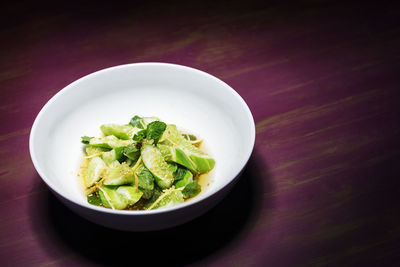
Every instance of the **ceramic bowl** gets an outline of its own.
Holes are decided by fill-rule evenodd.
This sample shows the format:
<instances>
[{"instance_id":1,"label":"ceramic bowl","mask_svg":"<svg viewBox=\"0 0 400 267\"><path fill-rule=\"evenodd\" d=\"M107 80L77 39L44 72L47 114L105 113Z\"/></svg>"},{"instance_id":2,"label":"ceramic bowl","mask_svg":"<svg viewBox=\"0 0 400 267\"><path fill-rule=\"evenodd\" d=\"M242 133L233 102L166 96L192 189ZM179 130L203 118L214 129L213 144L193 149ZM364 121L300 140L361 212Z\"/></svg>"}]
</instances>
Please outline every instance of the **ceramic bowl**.
<instances>
[{"instance_id":1,"label":"ceramic bowl","mask_svg":"<svg viewBox=\"0 0 400 267\"><path fill-rule=\"evenodd\" d=\"M179 65L163 63L137 63L117 66L98 71L81 78L62 89L47 102L36 117L30 133L30 152L33 163L39 175L57 197L72 210L81 216L95 223L116 229L132 231L140 231L157 230L182 224L202 214L214 206L223 198L233 185L248 161L253 149L255 140L255 127L252 115L244 100L227 84L215 77L202 71ZM177 206L162 209L146 211L114 210L88 204L77 174L83 153L81 136L100 136L99 125L106 123L127 123L134 115L159 117L164 122L173 124L197 134L203 138L207 151L216 161L215 167L210 174L207 184L198 196Z\"/></svg>"}]
</instances>

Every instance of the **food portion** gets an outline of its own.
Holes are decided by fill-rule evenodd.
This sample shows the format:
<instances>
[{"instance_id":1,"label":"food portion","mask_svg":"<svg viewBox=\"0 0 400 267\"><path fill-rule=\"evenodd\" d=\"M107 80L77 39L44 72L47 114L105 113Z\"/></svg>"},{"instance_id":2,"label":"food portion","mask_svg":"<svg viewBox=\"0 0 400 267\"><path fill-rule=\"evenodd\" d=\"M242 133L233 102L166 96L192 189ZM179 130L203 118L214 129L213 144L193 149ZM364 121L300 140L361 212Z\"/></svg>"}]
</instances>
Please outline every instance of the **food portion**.
<instances>
[{"instance_id":1,"label":"food portion","mask_svg":"<svg viewBox=\"0 0 400 267\"><path fill-rule=\"evenodd\" d=\"M203 141L194 135L180 131L175 125L165 123L154 117L144 117L134 116L127 125L109 124L100 125L100 128L104 136L100 137L94 137L82 136L82 142L84 146L85 155L80 174L83 179L88 203L113 209L149 210L173 206L183 202L199 194L202 190L198 181L200 176L214 169L215 160L199 148Z\"/></svg>"}]
</instances>

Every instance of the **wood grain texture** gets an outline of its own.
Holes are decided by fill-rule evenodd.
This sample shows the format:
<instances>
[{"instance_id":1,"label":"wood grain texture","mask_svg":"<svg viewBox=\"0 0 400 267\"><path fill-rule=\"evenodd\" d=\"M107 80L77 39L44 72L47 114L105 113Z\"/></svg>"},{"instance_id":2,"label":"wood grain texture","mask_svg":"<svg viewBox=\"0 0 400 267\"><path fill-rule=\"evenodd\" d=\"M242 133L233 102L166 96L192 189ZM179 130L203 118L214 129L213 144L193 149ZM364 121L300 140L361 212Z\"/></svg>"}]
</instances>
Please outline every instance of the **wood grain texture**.
<instances>
[{"instance_id":1,"label":"wood grain texture","mask_svg":"<svg viewBox=\"0 0 400 267\"><path fill-rule=\"evenodd\" d=\"M135 264L158 265L167 262L172 265L225 266L398 266L400 262L399 164L400 152L400 74L400 34L399 11L392 3L335 1L259 2L171 2L132 1L129 5L83 4L79 6L50 3L44 8L35 2L5 4L0 23L0 266L86 266ZM202 69L222 79L233 87L247 102L255 118L257 135L254 152L240 180L233 190L219 205L203 216L184 225L167 230L147 233L124 233L94 225L72 213L55 198L41 181L30 160L28 145L30 128L39 110L56 92L76 79L99 69L116 65L144 61L170 62ZM161 245L164 249L154 256L154 244Z\"/></svg>"}]
</instances>

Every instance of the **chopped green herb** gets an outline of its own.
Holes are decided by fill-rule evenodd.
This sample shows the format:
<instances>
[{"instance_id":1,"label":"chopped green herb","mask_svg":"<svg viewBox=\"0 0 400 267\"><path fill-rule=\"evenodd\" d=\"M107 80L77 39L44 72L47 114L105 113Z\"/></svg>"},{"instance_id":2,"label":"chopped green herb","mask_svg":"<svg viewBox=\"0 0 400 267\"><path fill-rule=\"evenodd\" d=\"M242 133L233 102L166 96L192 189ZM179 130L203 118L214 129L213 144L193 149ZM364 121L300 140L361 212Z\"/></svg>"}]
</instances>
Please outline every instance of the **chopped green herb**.
<instances>
[{"instance_id":1,"label":"chopped green herb","mask_svg":"<svg viewBox=\"0 0 400 267\"><path fill-rule=\"evenodd\" d=\"M133 140L139 143L140 142L146 138L147 132L146 130L141 130L135 134L133 138Z\"/></svg>"},{"instance_id":2,"label":"chopped green herb","mask_svg":"<svg viewBox=\"0 0 400 267\"><path fill-rule=\"evenodd\" d=\"M166 128L166 124L164 122L158 121L154 121L147 125L147 133L146 138L150 140L154 140L154 141L156 144L163 134Z\"/></svg>"},{"instance_id":3,"label":"chopped green herb","mask_svg":"<svg viewBox=\"0 0 400 267\"><path fill-rule=\"evenodd\" d=\"M135 145L131 144L123 148L123 153L126 157L130 159L134 162L136 162L140 156L140 149L138 149Z\"/></svg>"},{"instance_id":4,"label":"chopped green herb","mask_svg":"<svg viewBox=\"0 0 400 267\"><path fill-rule=\"evenodd\" d=\"M80 141L84 144L89 144L91 138L87 136L82 136L81 138L82 140Z\"/></svg>"},{"instance_id":5,"label":"chopped green herb","mask_svg":"<svg viewBox=\"0 0 400 267\"><path fill-rule=\"evenodd\" d=\"M142 129L144 128L141 122L142 120L142 118L136 115L136 116L133 117L130 121L130 125L131 125L138 128Z\"/></svg>"}]
</instances>

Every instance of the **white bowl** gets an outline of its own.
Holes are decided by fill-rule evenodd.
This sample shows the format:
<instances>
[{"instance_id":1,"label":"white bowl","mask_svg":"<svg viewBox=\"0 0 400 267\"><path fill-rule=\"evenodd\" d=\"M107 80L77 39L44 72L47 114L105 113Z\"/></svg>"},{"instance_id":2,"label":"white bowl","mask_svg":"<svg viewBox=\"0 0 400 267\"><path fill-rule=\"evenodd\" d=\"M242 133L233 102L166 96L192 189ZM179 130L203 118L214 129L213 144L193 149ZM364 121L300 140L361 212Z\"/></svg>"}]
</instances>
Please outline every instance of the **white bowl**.
<instances>
[{"instance_id":1,"label":"white bowl","mask_svg":"<svg viewBox=\"0 0 400 267\"><path fill-rule=\"evenodd\" d=\"M244 100L228 85L210 74L189 67L164 63L137 63L118 66L101 70L81 78L67 86L50 99L39 113L33 124L30 135L30 153L34 166L43 180L61 201L75 212L93 222L116 229L135 231L157 230L184 223L202 214L216 204L230 189L246 164L253 150L255 139L255 127L252 115ZM177 206L163 209L146 211L113 210L92 205L87 202L77 175L81 158L83 154L80 136L99 136L99 126L104 123L127 123L133 115L146 116L156 116L167 123L171 123L197 134L203 138L208 152L215 159L216 164L210 175L209 186L205 187L200 195L191 200Z\"/></svg>"}]
</instances>

